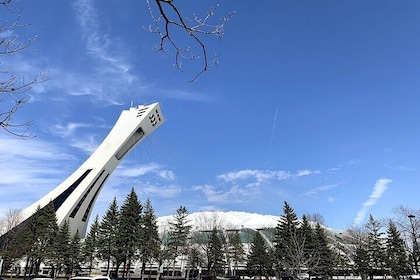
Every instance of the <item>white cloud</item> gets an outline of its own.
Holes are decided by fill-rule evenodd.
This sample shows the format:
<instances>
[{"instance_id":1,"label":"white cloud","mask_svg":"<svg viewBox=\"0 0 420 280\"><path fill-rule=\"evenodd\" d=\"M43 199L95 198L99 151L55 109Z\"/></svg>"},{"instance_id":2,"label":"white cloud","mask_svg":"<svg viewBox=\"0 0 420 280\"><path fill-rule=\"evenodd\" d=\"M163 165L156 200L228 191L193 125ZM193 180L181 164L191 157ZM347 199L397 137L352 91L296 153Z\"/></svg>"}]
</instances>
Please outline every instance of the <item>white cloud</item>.
<instances>
[{"instance_id":1,"label":"white cloud","mask_svg":"<svg viewBox=\"0 0 420 280\"><path fill-rule=\"evenodd\" d=\"M271 180L284 180L289 179L295 177L307 176L321 173L317 170L314 171L306 169L298 171L294 174L287 171L279 170L253 170L245 169L247 170L242 170L234 172L225 173L217 176L218 179L227 183L233 183L233 182L249 180L254 181L249 185L255 185L257 186L264 182Z\"/></svg>"},{"instance_id":2,"label":"white cloud","mask_svg":"<svg viewBox=\"0 0 420 280\"><path fill-rule=\"evenodd\" d=\"M157 173L160 177L166 180L171 181L175 180L175 176L174 172L173 172L169 170L159 170Z\"/></svg>"},{"instance_id":3,"label":"white cloud","mask_svg":"<svg viewBox=\"0 0 420 280\"><path fill-rule=\"evenodd\" d=\"M170 198L175 196L181 192L182 188L178 185L172 184L165 186L158 186L151 184L146 185L146 186L142 185L137 187L137 191L141 194L145 195L151 195L158 196L164 198Z\"/></svg>"},{"instance_id":4,"label":"white cloud","mask_svg":"<svg viewBox=\"0 0 420 280\"><path fill-rule=\"evenodd\" d=\"M314 170L316 171L305 169L303 170L301 170L297 171L296 177L297 175L297 177L304 176L308 176L314 174L318 174L321 172L317 170Z\"/></svg>"},{"instance_id":5,"label":"white cloud","mask_svg":"<svg viewBox=\"0 0 420 280\"><path fill-rule=\"evenodd\" d=\"M137 74L132 71L133 66L130 60L130 53L129 49L121 39L110 36L102 25L102 20L98 14L92 0L79 0L74 3L75 10L78 24L81 29L86 46L87 52L94 62L92 72L82 77L76 75L78 79L72 79L78 81L73 85L68 93L74 95L88 95L103 102L114 104L119 104L121 99L127 92L130 88L136 88L137 91L147 85L143 84L141 86Z\"/></svg>"},{"instance_id":6,"label":"white cloud","mask_svg":"<svg viewBox=\"0 0 420 280\"><path fill-rule=\"evenodd\" d=\"M59 124L54 125L52 130L51 131L57 135L64 138L65 137L67 138L73 136L76 130L77 129L83 127L88 127L92 126L86 123L80 123L70 122L65 125Z\"/></svg>"},{"instance_id":7,"label":"white cloud","mask_svg":"<svg viewBox=\"0 0 420 280\"><path fill-rule=\"evenodd\" d=\"M388 188L388 184L392 182L392 179L383 178L378 180L377 180L372 191L372 192L369 197L362 205L362 207L358 212L355 219L354 220L354 224L358 225L359 224L364 220L367 214L368 210L371 206L375 205L385 192Z\"/></svg>"},{"instance_id":8,"label":"white cloud","mask_svg":"<svg viewBox=\"0 0 420 280\"><path fill-rule=\"evenodd\" d=\"M6 159L10 158L17 159L23 159L21 158L29 159L33 158L35 160L69 160L74 159L74 157L61 148L52 143L44 141L39 138L32 138L27 140L23 140L19 138L15 137L4 137L0 136L0 140L2 144L0 146L0 154L2 154L2 159Z\"/></svg>"},{"instance_id":9,"label":"white cloud","mask_svg":"<svg viewBox=\"0 0 420 280\"><path fill-rule=\"evenodd\" d=\"M171 181L175 180L175 175L172 171L164 169L160 164L154 162L146 164L140 165L134 166L136 165L125 166L127 165L120 165L118 172L118 176L123 177L129 177L133 178L136 177L140 177L149 174L155 175L167 181Z\"/></svg>"},{"instance_id":10,"label":"white cloud","mask_svg":"<svg viewBox=\"0 0 420 280\"><path fill-rule=\"evenodd\" d=\"M86 136L82 138L78 137L73 138L70 142L70 145L73 147L78 148L90 155L91 154L98 148L99 144L95 139L96 138L92 135L86 135Z\"/></svg>"},{"instance_id":11,"label":"white cloud","mask_svg":"<svg viewBox=\"0 0 420 280\"><path fill-rule=\"evenodd\" d=\"M276 177L277 173L276 171L262 170L239 170L241 171L227 173L217 176L218 179L223 181L228 182L242 181L248 179L254 179L259 183ZM280 171L281 173L280 177L281 176L283 177L284 175L282 171Z\"/></svg>"},{"instance_id":12,"label":"white cloud","mask_svg":"<svg viewBox=\"0 0 420 280\"><path fill-rule=\"evenodd\" d=\"M41 138L33 138L26 140L14 137L8 137L0 136L0 152L1 156L0 161L1 168L0 173L1 180L0 185L3 194L7 194L7 199L2 202L1 208L6 209L13 209L27 206L35 201L42 195L46 193L61 182L72 170L71 166L75 162L75 158L65 150L61 148L54 143L41 140Z\"/></svg>"},{"instance_id":13,"label":"white cloud","mask_svg":"<svg viewBox=\"0 0 420 280\"><path fill-rule=\"evenodd\" d=\"M196 191L201 191L205 195L207 202L220 203L229 203L234 202L238 203L242 202L247 201L256 194L257 190L250 188L241 188L237 186L233 186L227 190L219 190L214 186L206 184L202 185L196 185L191 188Z\"/></svg>"},{"instance_id":14,"label":"white cloud","mask_svg":"<svg viewBox=\"0 0 420 280\"><path fill-rule=\"evenodd\" d=\"M309 196L314 195L320 192L324 192L335 188L341 184L342 183L338 183L336 184L331 184L325 185L315 188L311 189L303 194Z\"/></svg>"}]
</instances>

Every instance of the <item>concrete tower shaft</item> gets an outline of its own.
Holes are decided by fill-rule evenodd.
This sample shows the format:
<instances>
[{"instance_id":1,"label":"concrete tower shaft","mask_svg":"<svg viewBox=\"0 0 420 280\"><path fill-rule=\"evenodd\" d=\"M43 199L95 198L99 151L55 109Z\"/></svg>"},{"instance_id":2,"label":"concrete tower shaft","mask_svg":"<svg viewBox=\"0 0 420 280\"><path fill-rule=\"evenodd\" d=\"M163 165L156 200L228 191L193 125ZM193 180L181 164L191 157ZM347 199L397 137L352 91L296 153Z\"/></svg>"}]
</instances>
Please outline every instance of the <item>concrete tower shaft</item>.
<instances>
[{"instance_id":1,"label":"concrete tower shaft","mask_svg":"<svg viewBox=\"0 0 420 280\"><path fill-rule=\"evenodd\" d=\"M140 142L151 133L165 121L158 103L154 103L149 105L123 110L118 120L108 135L91 156L72 174L53 190L36 202L27 208L22 213L24 221L36 212L38 207L43 208L52 200L59 224L61 226L66 220L69 221L71 234L75 234L78 229L80 236L85 236L87 227L91 212L100 191L110 175L126 155Z\"/></svg>"}]
</instances>

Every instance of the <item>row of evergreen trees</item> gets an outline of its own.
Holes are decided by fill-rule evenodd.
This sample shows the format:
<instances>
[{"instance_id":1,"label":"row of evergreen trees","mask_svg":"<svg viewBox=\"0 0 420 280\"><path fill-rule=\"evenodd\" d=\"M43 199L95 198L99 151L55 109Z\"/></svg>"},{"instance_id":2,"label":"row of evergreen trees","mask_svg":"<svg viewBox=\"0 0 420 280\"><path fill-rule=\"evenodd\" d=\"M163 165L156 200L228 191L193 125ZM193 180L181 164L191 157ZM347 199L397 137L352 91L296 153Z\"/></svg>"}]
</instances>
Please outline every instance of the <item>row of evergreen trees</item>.
<instances>
[{"instance_id":1,"label":"row of evergreen trees","mask_svg":"<svg viewBox=\"0 0 420 280\"><path fill-rule=\"evenodd\" d=\"M348 275L352 274L359 275L364 279L372 279L376 276L390 276L394 279L399 279L403 276L411 274L416 271L412 266L413 260L406 244L393 221L389 221L386 232L382 231L382 225L371 214L367 223L363 228L349 230L339 234L328 233L318 222L314 224L308 221L304 215L299 221L291 206L285 201L282 215L275 230L272 249L268 246L260 233L255 235L247 261L247 268L251 275L282 276L286 275L301 279L303 272L315 277L330 278L335 275Z\"/></svg>"},{"instance_id":2,"label":"row of evergreen trees","mask_svg":"<svg viewBox=\"0 0 420 280\"><path fill-rule=\"evenodd\" d=\"M215 226L210 231L193 230L186 207L180 206L164 233L159 235L157 220L149 198L143 206L133 188L119 208L115 198L100 221L96 216L86 237L82 241L77 233L71 237L68 222L59 228L52 203L42 209L38 209L34 216L25 223L8 242L1 254L6 268L23 259L27 261L24 273L37 274L42 262L52 268L52 276L62 275L71 276L83 267L92 268L98 261L107 263L108 275L114 269L115 276L127 277L128 269L134 262L141 263L141 277L145 273L147 265L154 264L164 269L164 274L175 276L180 266L184 267L186 278L198 276L198 266L211 275L237 274L240 266L246 268L247 276L291 276L297 278L306 273L326 278L347 273L357 273L365 277L379 275L392 275L396 280L399 276L411 273L410 262L405 242L401 237L394 223L390 222L386 233L381 231L382 225L371 216L365 227L366 231L359 232L351 231L336 235L331 235L318 223L311 222L304 216L299 220L291 206L286 201L277 226L273 231L273 238L261 231L257 230L251 234L248 251L244 247L244 241L239 231L227 231Z\"/></svg>"}]
</instances>

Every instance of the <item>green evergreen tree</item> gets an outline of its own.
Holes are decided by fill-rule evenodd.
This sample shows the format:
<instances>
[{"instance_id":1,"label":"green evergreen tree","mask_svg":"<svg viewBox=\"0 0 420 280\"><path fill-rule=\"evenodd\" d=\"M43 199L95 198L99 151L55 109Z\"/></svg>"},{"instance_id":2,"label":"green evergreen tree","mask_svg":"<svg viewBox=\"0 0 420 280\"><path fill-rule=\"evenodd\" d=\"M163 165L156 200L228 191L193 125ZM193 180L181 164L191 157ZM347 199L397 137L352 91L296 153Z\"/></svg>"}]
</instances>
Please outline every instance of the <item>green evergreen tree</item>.
<instances>
[{"instance_id":1,"label":"green evergreen tree","mask_svg":"<svg viewBox=\"0 0 420 280\"><path fill-rule=\"evenodd\" d=\"M229 248L228 250L229 254L229 258L233 263L233 270L232 275L236 275L236 274L239 264L245 260L245 251L238 231L235 231L234 233L229 236Z\"/></svg>"},{"instance_id":2,"label":"green evergreen tree","mask_svg":"<svg viewBox=\"0 0 420 280\"><path fill-rule=\"evenodd\" d=\"M313 242L314 244L312 251L314 256L316 253L316 258L317 264L313 266L313 271L319 276L323 278L332 278L335 267L335 255L333 251L330 247L326 233L323 227L317 222L315 229Z\"/></svg>"},{"instance_id":3,"label":"green evergreen tree","mask_svg":"<svg viewBox=\"0 0 420 280\"><path fill-rule=\"evenodd\" d=\"M124 267L123 278L127 276L131 263L136 257L137 250L139 247L141 235L142 221L142 215L143 207L140 202L135 191L133 187L131 191L128 195L125 200L120 209L119 221L118 234L118 247L122 254Z\"/></svg>"},{"instance_id":4,"label":"green evergreen tree","mask_svg":"<svg viewBox=\"0 0 420 280\"><path fill-rule=\"evenodd\" d=\"M394 280L395 279L400 279L401 276L408 275L410 272L409 262L408 260L407 253L404 240L401 238L400 233L397 229L396 225L393 221L389 221L387 232L386 247L387 265Z\"/></svg>"},{"instance_id":5,"label":"green evergreen tree","mask_svg":"<svg viewBox=\"0 0 420 280\"><path fill-rule=\"evenodd\" d=\"M254 236L252 240L249 254L248 259L246 266L247 270L251 277L265 276L268 280L272 272L272 260L270 252L268 247L265 243L264 239L260 232L257 232Z\"/></svg>"},{"instance_id":6,"label":"green evergreen tree","mask_svg":"<svg viewBox=\"0 0 420 280\"><path fill-rule=\"evenodd\" d=\"M355 258L354 256L355 267L356 271L361 275L362 279L366 279L366 275L368 275L370 271L369 261L369 255L367 250L364 246L358 245L355 251Z\"/></svg>"},{"instance_id":7,"label":"green evergreen tree","mask_svg":"<svg viewBox=\"0 0 420 280\"><path fill-rule=\"evenodd\" d=\"M381 232L381 225L371 214L368 221L365 225L368 231L367 243L368 263L368 274L371 279L376 275L384 275L385 271L386 263L386 253L382 236L385 232Z\"/></svg>"},{"instance_id":8,"label":"green evergreen tree","mask_svg":"<svg viewBox=\"0 0 420 280\"><path fill-rule=\"evenodd\" d=\"M353 227L347 230L347 234L350 238L349 255L350 259L352 259L354 263L354 267L353 270L361 276L362 280L366 280L369 273L369 267L367 241L367 236L366 227L360 227L354 225Z\"/></svg>"},{"instance_id":9,"label":"green evergreen tree","mask_svg":"<svg viewBox=\"0 0 420 280\"><path fill-rule=\"evenodd\" d=\"M300 240L303 247L303 254L306 261L306 266L309 271L314 271L318 265L320 257L320 253L317 249L317 237L308 219L307 219L305 215L302 218L302 222L298 230L299 241Z\"/></svg>"},{"instance_id":10,"label":"green evergreen tree","mask_svg":"<svg viewBox=\"0 0 420 280\"><path fill-rule=\"evenodd\" d=\"M214 275L218 275L222 273L224 270L224 265L225 265L223 253L223 246L222 239L221 239L219 231L215 228L214 228L211 233L207 249L207 260L208 258L207 266L207 270L210 274Z\"/></svg>"},{"instance_id":11,"label":"green evergreen tree","mask_svg":"<svg viewBox=\"0 0 420 280\"><path fill-rule=\"evenodd\" d=\"M304 253L304 241L300 238L298 228L299 222L293 208L285 201L283 209L284 214L281 216L276 227L276 231L274 239L275 249L275 260L277 272L284 275L297 277L301 273L303 268L306 268L306 259Z\"/></svg>"},{"instance_id":12,"label":"green evergreen tree","mask_svg":"<svg viewBox=\"0 0 420 280\"><path fill-rule=\"evenodd\" d=\"M141 241L139 245L140 259L142 264L141 275L140 277L142 277L145 271L146 263L150 263L154 260L158 260L160 252L160 247L161 243L158 231L157 220L150 199L147 199L145 206L143 217L143 225L141 229Z\"/></svg>"},{"instance_id":13,"label":"green evergreen tree","mask_svg":"<svg viewBox=\"0 0 420 280\"><path fill-rule=\"evenodd\" d=\"M70 252L69 256L70 256L68 268L68 275L74 275L80 268L80 264L82 259L81 254L81 240L80 235L78 229L75 234L73 236L70 241Z\"/></svg>"},{"instance_id":14,"label":"green evergreen tree","mask_svg":"<svg viewBox=\"0 0 420 280\"><path fill-rule=\"evenodd\" d=\"M108 208L99 226L99 230L98 243L101 246L98 248L98 252L102 259L107 262L107 275L110 276L110 267L111 263L117 264L117 260L119 260L118 253L118 245L117 238L119 227L119 212L116 197L113 201Z\"/></svg>"},{"instance_id":15,"label":"green evergreen tree","mask_svg":"<svg viewBox=\"0 0 420 280\"><path fill-rule=\"evenodd\" d=\"M59 228L58 232L55 237L53 246L54 250L53 254L49 256L52 263L51 264L54 269L53 273L52 273L54 277L61 273L65 268L66 275L68 275L68 271L67 267L69 263L71 251L70 240L70 226L68 221L65 221L63 225Z\"/></svg>"},{"instance_id":16,"label":"green evergreen tree","mask_svg":"<svg viewBox=\"0 0 420 280\"><path fill-rule=\"evenodd\" d=\"M51 255L51 250L55 250L53 248L54 235L58 232L57 218L52 201L43 208L38 208L25 225L25 229L22 231L26 233L26 237L24 241L27 245L27 266L25 270L25 275L28 271L30 274L37 274L41 264L44 261L45 257Z\"/></svg>"},{"instance_id":17,"label":"green evergreen tree","mask_svg":"<svg viewBox=\"0 0 420 280\"><path fill-rule=\"evenodd\" d=\"M188 219L188 212L185 206L180 206L177 211L173 218L173 221L169 222L168 242L167 244L168 252L168 256L173 263L173 269L172 274L174 274L175 268L175 264L177 257L188 254L189 248L191 228L190 222Z\"/></svg>"},{"instance_id":18,"label":"green evergreen tree","mask_svg":"<svg viewBox=\"0 0 420 280\"><path fill-rule=\"evenodd\" d=\"M93 267L95 258L99 258L100 238L100 225L98 216L96 216L84 241L82 244L81 250L81 254L82 260L86 261L89 265L89 276Z\"/></svg>"}]
</instances>

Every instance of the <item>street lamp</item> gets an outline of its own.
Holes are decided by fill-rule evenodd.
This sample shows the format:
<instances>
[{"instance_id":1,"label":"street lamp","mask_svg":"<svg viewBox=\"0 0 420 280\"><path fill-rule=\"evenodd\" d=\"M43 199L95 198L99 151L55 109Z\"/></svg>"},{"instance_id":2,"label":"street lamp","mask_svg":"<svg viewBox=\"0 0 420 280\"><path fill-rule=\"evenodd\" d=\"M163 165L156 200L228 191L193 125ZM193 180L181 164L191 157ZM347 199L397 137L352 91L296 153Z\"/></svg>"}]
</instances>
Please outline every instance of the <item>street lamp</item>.
<instances>
[{"instance_id":1,"label":"street lamp","mask_svg":"<svg viewBox=\"0 0 420 280\"><path fill-rule=\"evenodd\" d=\"M409 218L412 229L412 232L411 232L413 240L413 259L414 263L415 273L418 274L418 261L417 259L419 251L416 235L415 229L414 227L413 220L415 217L416 216L411 214L407 216Z\"/></svg>"}]
</instances>

